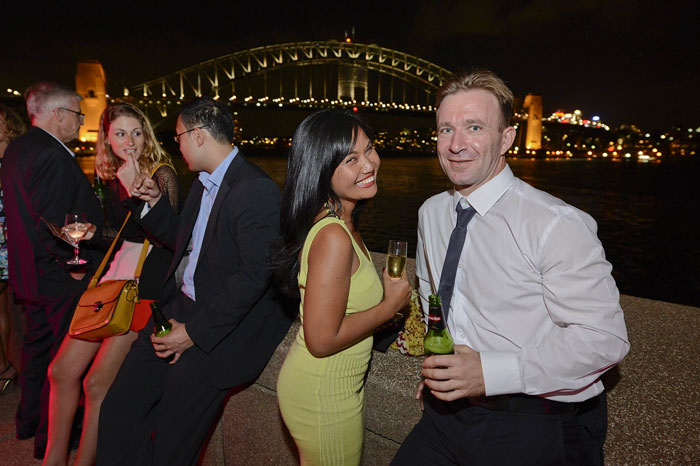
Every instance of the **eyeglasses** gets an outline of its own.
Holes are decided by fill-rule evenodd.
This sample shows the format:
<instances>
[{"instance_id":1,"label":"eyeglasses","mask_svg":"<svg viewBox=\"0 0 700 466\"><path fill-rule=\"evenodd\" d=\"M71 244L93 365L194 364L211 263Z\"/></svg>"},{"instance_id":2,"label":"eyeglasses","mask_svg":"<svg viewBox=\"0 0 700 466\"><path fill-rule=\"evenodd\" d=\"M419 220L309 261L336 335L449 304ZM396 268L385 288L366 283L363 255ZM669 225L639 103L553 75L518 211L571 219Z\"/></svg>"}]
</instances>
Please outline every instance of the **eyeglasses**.
<instances>
[{"instance_id":1,"label":"eyeglasses","mask_svg":"<svg viewBox=\"0 0 700 466\"><path fill-rule=\"evenodd\" d=\"M79 111L77 111L70 109L62 107L59 107L59 109L63 110L76 114L79 118L81 123L84 122L85 114Z\"/></svg>"},{"instance_id":2,"label":"eyeglasses","mask_svg":"<svg viewBox=\"0 0 700 466\"><path fill-rule=\"evenodd\" d=\"M196 127L183 132L175 135L174 137L174 141L179 144L181 136L197 129L209 128L209 125L201 125L203 126Z\"/></svg>"}]
</instances>

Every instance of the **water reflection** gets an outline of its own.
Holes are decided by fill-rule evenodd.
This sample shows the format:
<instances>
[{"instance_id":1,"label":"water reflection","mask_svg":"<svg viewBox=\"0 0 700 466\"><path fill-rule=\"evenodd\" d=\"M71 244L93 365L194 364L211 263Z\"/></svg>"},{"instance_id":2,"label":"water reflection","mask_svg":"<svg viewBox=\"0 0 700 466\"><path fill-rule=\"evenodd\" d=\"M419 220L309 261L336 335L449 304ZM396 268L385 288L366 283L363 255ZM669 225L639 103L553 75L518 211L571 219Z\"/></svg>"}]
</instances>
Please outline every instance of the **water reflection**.
<instances>
[{"instance_id":1,"label":"water reflection","mask_svg":"<svg viewBox=\"0 0 700 466\"><path fill-rule=\"evenodd\" d=\"M700 176L700 162L693 160L667 160L660 164L612 163L605 161L508 159L515 174L534 186L562 199L592 215L599 224L598 234L605 248L607 257L614 267L613 273L621 291L626 294L700 306L700 192L694 187ZM378 179L379 192L363 213L361 220L363 235L370 250L385 251L389 239L403 239L409 241L409 255L415 256L417 211L425 199L448 188L449 184L440 167L436 157L383 157ZM286 157L266 155L249 158L264 169L282 188L286 171ZM183 189L188 190L195 175L189 172L181 157L174 160ZM79 161L87 173L91 171L92 160L82 157Z\"/></svg>"}]
</instances>

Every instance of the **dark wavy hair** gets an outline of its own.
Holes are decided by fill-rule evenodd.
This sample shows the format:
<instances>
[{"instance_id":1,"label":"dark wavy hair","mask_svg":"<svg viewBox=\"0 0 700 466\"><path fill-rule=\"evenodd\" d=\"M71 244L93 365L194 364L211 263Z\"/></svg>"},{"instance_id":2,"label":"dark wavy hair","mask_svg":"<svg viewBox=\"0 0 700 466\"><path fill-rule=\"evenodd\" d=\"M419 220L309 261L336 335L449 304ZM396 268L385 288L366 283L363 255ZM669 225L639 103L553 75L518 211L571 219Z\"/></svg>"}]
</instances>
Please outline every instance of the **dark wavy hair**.
<instances>
[{"instance_id":1,"label":"dark wavy hair","mask_svg":"<svg viewBox=\"0 0 700 466\"><path fill-rule=\"evenodd\" d=\"M336 169L343 159L353 150L359 129L371 139L373 134L371 127L356 114L349 110L337 109L328 109L316 112L304 119L295 131L288 156L288 165L281 212L281 226L282 234L272 251L270 260L274 279L282 292L289 297L299 297L297 276L299 271L299 254L317 215L327 206L333 215L340 207L340 200L331 187L331 179ZM360 200L351 214L356 228L364 202Z\"/></svg>"}]
</instances>

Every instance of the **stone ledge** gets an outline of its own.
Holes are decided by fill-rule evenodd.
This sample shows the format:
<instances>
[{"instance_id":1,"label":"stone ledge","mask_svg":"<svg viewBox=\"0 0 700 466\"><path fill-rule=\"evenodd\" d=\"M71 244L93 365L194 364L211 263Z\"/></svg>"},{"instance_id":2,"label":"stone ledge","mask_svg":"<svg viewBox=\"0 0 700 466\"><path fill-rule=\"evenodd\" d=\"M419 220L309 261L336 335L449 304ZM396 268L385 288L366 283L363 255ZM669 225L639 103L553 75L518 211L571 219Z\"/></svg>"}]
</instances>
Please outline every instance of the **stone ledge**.
<instances>
[{"instance_id":1,"label":"stone ledge","mask_svg":"<svg viewBox=\"0 0 700 466\"><path fill-rule=\"evenodd\" d=\"M605 374L604 382L608 390L609 416L609 431L606 446L606 464L700 464L700 350L700 309L622 295L621 302L624 310L632 348L625 360L617 367ZM277 374L298 327L298 321L278 349L258 381L246 390L230 399L225 408L222 420L224 446L219 447L223 457L215 458L216 441L212 437L204 464L289 465L298 464L294 445L280 418L275 395ZM363 464L370 466L386 466L407 434L421 416L414 394L419 377L420 358L412 358L391 350L385 354L374 351L366 388L366 444ZM375 264L380 270L383 265L384 255L372 253ZM409 261L409 274L414 277L414 261Z\"/></svg>"},{"instance_id":2,"label":"stone ledge","mask_svg":"<svg viewBox=\"0 0 700 466\"><path fill-rule=\"evenodd\" d=\"M621 296L632 347L625 360L617 367L605 374L604 381L608 391L609 413L609 431L606 446L606 465L643 464L667 465L700 464L700 345L700 308L691 307L627 296ZM296 327L289 333L256 383L230 398L223 411L222 418L213 431L202 462L205 466L258 465L298 465L295 448L280 418L275 391L277 374L296 331ZM390 351L385 354L374 352L367 383L365 465L386 466L403 439L421 415L413 395L418 378L420 360ZM18 441L14 437L14 413L19 397L19 388L11 387L0 400L0 456L2 464L19 466L39 464L32 458L33 440ZM18 306L11 306L12 330L9 359L19 363L19 348L24 329L23 318ZM381 268L384 255L372 253L375 263ZM413 261L409 261L409 273L413 276Z\"/></svg>"}]
</instances>

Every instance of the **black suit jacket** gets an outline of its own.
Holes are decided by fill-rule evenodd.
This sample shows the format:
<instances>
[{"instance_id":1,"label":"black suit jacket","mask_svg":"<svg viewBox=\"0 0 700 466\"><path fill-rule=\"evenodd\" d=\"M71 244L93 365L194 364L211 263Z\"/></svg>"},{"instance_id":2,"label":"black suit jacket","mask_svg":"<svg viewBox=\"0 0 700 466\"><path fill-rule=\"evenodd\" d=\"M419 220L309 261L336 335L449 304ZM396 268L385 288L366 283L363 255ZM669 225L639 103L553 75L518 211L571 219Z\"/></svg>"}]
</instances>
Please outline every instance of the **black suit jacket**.
<instances>
[{"instance_id":1,"label":"black suit jacket","mask_svg":"<svg viewBox=\"0 0 700 466\"><path fill-rule=\"evenodd\" d=\"M239 151L225 174L210 213L194 275L196 302L194 314L186 323L186 330L196 346L187 350L201 352L208 377L216 387L224 389L252 381L257 377L288 330L292 320L275 297L266 260L271 241L279 235L279 218L281 198L277 185L260 168L246 160ZM199 210L203 189L199 180L195 180L179 215L175 214L168 203L161 199L140 221L142 226L175 252L160 298L161 308L168 314L168 302L180 292L175 283L175 272L187 249ZM179 320L177 314L167 316Z\"/></svg>"},{"instance_id":2,"label":"black suit jacket","mask_svg":"<svg viewBox=\"0 0 700 466\"><path fill-rule=\"evenodd\" d=\"M2 163L2 184L6 221L10 284L19 299L40 301L48 297L59 296L66 291L66 283L74 284L66 262L73 255L73 247L53 236L40 219L41 216L60 226L64 224L66 212L85 212L88 221L98 226L95 238L99 238L104 219L101 207L90 184L75 160L57 140L44 130L32 126L24 135L16 139L7 147ZM90 271L94 271L103 255L102 245L96 241L81 242L81 257L89 259ZM85 280L89 279L92 273L87 273Z\"/></svg>"}]
</instances>

